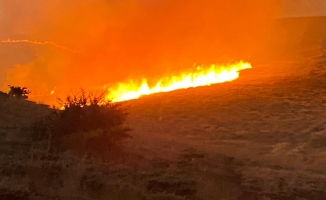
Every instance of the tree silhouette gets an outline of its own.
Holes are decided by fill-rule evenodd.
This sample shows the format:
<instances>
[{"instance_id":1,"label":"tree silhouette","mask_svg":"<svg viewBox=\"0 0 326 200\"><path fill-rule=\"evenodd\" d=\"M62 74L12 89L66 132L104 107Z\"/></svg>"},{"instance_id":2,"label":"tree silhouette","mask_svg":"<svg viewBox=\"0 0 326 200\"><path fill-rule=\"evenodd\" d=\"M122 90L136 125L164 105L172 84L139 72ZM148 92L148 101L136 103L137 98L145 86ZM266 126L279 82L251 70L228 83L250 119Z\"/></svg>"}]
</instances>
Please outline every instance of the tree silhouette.
<instances>
[{"instance_id":1,"label":"tree silhouette","mask_svg":"<svg viewBox=\"0 0 326 200\"><path fill-rule=\"evenodd\" d=\"M32 92L26 88L28 87L13 86L9 85L8 86L10 89L9 93L8 94L8 95L19 98L28 99L28 95Z\"/></svg>"}]
</instances>

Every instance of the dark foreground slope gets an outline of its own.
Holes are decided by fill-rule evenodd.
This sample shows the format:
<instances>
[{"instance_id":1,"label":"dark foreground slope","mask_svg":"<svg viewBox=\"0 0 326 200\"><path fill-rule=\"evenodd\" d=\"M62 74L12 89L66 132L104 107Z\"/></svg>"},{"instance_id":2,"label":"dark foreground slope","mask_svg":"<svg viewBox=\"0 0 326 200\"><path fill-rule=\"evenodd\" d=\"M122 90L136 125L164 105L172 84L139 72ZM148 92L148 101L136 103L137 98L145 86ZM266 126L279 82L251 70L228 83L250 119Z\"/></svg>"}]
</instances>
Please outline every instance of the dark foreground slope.
<instances>
[{"instance_id":1,"label":"dark foreground slope","mask_svg":"<svg viewBox=\"0 0 326 200\"><path fill-rule=\"evenodd\" d=\"M32 179L26 175L28 168L30 162L31 164L31 150L34 144L31 141L31 125L42 117L50 113L50 109L45 105L38 104L28 101L11 97L9 97L6 93L0 92L0 181L0 199L28 199L29 194L26 189L26 183Z\"/></svg>"}]
</instances>

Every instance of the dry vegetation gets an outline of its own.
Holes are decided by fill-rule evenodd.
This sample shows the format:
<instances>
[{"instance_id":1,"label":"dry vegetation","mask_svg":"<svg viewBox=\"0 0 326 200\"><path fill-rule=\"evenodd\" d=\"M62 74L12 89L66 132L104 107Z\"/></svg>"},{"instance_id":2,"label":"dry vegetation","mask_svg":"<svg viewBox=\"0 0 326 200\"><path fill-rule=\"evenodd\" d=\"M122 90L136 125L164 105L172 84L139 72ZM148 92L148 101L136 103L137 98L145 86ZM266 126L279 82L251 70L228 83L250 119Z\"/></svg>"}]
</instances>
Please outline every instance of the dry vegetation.
<instances>
[{"instance_id":1,"label":"dry vegetation","mask_svg":"<svg viewBox=\"0 0 326 200\"><path fill-rule=\"evenodd\" d=\"M283 61L263 66L244 72L241 79L235 82L150 96L129 102L130 110L128 125L134 129L131 133L133 139L125 141L123 151L109 155L109 162L104 163L92 158L78 156L70 152L59 154L50 154L45 143L31 143L28 137L30 131L23 129L39 117L48 114L49 108L26 101L1 95L1 142L1 199L8 199L165 199L324 199L326 181L324 156L326 152L326 57L320 49L305 52L305 59L293 61Z\"/></svg>"},{"instance_id":2,"label":"dry vegetation","mask_svg":"<svg viewBox=\"0 0 326 200\"><path fill-rule=\"evenodd\" d=\"M324 48L306 49L294 58L259 64L253 69L243 72L239 80L229 83L154 95L128 102L130 115L126 124L132 128L132 139L124 141L122 150L109 154L105 163L91 157L81 156L69 151L57 154L49 152L46 142L31 142L31 134L30 128L33 123L52 111L48 107L24 100L11 98L0 92L0 178L0 199L63 199L87 200L91 199L148 200L202 200L223 199L245 200L298 199L302 200L325 199L326 193L326 162L323 158L326 154L326 56Z\"/></svg>"}]
</instances>

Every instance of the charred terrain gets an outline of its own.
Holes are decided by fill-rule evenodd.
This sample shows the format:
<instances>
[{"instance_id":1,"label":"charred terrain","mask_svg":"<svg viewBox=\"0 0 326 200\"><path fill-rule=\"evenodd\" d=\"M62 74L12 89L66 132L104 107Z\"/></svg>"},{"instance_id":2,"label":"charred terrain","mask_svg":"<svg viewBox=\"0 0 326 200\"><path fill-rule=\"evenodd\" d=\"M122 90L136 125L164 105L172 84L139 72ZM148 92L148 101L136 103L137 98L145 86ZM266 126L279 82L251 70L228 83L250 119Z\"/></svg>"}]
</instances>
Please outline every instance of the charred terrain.
<instances>
[{"instance_id":1,"label":"charred terrain","mask_svg":"<svg viewBox=\"0 0 326 200\"><path fill-rule=\"evenodd\" d=\"M31 142L31 123L52 111L47 106L9 97L5 94L0 93L0 199L122 199L154 199L161 200L194 199L198 200L225 199L253 200L280 199L326 199L326 162L323 158L326 154L326 53L320 39L307 40L303 47L295 49L296 44L285 46L290 49L265 60L257 59L253 61L253 69L242 72L238 80L228 83L152 95L127 102L130 114L127 123L134 130L130 133L134 138L124 141L122 150L110 156L108 163L69 153L53 154L48 152L44 144ZM324 17L317 22L323 24Z\"/></svg>"}]
</instances>

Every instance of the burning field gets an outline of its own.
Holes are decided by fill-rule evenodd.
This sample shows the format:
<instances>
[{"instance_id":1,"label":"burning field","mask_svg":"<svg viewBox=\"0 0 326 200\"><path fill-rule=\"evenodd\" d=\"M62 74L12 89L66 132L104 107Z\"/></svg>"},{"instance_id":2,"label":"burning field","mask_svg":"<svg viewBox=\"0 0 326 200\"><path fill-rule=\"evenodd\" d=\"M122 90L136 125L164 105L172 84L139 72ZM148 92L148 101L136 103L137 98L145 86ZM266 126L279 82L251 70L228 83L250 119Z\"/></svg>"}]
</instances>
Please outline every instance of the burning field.
<instances>
[{"instance_id":1,"label":"burning field","mask_svg":"<svg viewBox=\"0 0 326 200\"><path fill-rule=\"evenodd\" d=\"M92 1L84 0L52 1L32 0L33 4L15 0L2 3L4 8L4 12L0 9L0 24L3 28L0 34L0 83L2 91L7 91L7 85L27 86L32 92L27 100L14 98L0 91L0 199L59 199L184 200L215 200L317 199L325 199L326 171L324 157L326 153L326 57L325 49L326 17L287 18L283 19L276 18L280 8L279 1L240 0L237 4L226 1L190 1L186 4L180 0L134 1ZM64 98L79 88L94 92L107 92L103 98L128 110L127 126L131 128L130 138L122 141L120 146L101 157L68 149L62 152L52 147L56 130L45 123L54 111L58 114L63 111L51 109L48 105L56 104L57 98ZM79 138L64 136L63 145L78 146L89 133L92 141L91 151L110 141L97 130L81 130ZM41 130L48 135L44 140L35 127L35 122L41 123ZM62 124L72 128L82 115ZM87 102L77 102L76 106L87 107ZM2 15L11 20L1 21ZM90 107L99 102L95 98Z\"/></svg>"},{"instance_id":2,"label":"burning field","mask_svg":"<svg viewBox=\"0 0 326 200\"><path fill-rule=\"evenodd\" d=\"M125 141L123 147L124 151L111 158L109 163L103 163L95 160L81 159L69 153L54 157L41 157L45 153L35 144L29 147L28 131L22 128L1 130L2 136L1 153L3 183L0 197L9 199L18 198L22 199L55 198L64 199L72 197L76 199L144 199L292 199L325 199L325 163L322 158L325 154L326 68L326 57L323 49L316 48L300 52L300 56L294 60L282 60L243 71L240 78L231 82L202 87L185 89L166 93L159 93L128 101L125 106L130 106L130 115L127 122L132 129L132 139ZM25 101L1 99L1 126L14 126L19 124L25 128L35 118L51 111L44 106Z\"/></svg>"},{"instance_id":3,"label":"burning field","mask_svg":"<svg viewBox=\"0 0 326 200\"><path fill-rule=\"evenodd\" d=\"M146 79L143 79L140 85L138 85L132 82L128 83L121 83L115 88L108 88L108 94L107 98L115 102L128 101L126 100L136 99L144 95L149 95L157 93L168 92L176 90L199 87L202 86L208 86L214 84L227 82L235 80L239 77L239 71L252 68L251 64L242 62L236 64L232 64L224 66L218 66L212 65L205 70L203 66L196 66L196 72L190 73L185 73L181 75L163 78L156 83L154 87L149 86Z\"/></svg>"},{"instance_id":4,"label":"burning field","mask_svg":"<svg viewBox=\"0 0 326 200\"><path fill-rule=\"evenodd\" d=\"M2 20L3 31L0 35L1 59L1 69L0 86L3 91L7 91L7 84L27 86L32 92L30 98L35 101L53 105L58 97L62 98L69 93L80 87L96 91L110 90L112 98L120 98L122 90L128 90L129 94L148 87L145 91L139 93L149 94L153 92L174 90L173 87L184 88L216 83L215 80L205 80L203 84L193 80L188 85L178 86L170 86L191 79L195 79L195 73L218 73L220 67L232 74L230 79L234 79L236 71L241 69L225 69L226 65L239 63L240 61L249 62L254 54L263 48L269 30L272 26L278 9L276 4L256 0L239 2L235 4L227 1L214 2L210 1L190 2L186 4L181 1L159 1L151 3L144 0L104 1L91 2L87 0L79 1L47 1L33 0L33 3L25 3L15 0L10 3L6 2L3 16L11 20ZM217 83L229 80L219 77ZM219 7L219 13L214 9ZM213 64L215 69L211 69Z\"/></svg>"}]
</instances>

